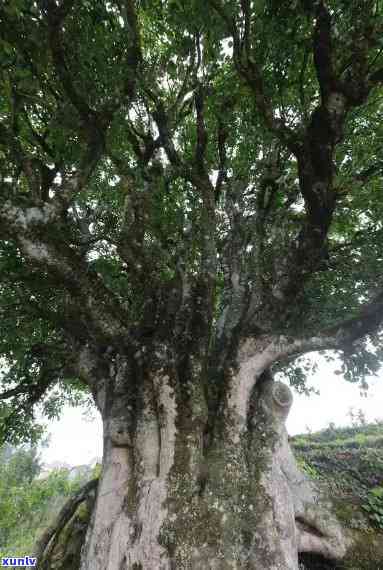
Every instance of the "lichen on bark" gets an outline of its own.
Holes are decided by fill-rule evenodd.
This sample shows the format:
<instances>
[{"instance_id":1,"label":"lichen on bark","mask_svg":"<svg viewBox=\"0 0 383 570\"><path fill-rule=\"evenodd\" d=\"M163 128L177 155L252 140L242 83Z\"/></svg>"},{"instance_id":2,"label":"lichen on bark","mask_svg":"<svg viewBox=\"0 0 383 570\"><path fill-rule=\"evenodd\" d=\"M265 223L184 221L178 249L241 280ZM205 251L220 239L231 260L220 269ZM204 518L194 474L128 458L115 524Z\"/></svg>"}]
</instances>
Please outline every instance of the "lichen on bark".
<instances>
[{"instance_id":1,"label":"lichen on bark","mask_svg":"<svg viewBox=\"0 0 383 570\"><path fill-rule=\"evenodd\" d=\"M346 542L334 517L317 506L318 496L314 488L298 470L288 445L285 422L292 400L291 393L286 385L275 382L267 372L254 385L246 422L238 421L234 409L224 416L206 445L196 448L195 430L202 418L206 421L206 407L201 404L201 392L193 390L179 390L170 380L170 367L160 380L161 368L156 370L155 389L164 391L159 399L163 405L157 416L143 412L130 439L122 439L113 432L121 430L121 407L117 407L119 421L106 420L104 463L97 498L82 555L81 570L119 570L140 567L144 570L155 568L163 570L190 570L202 568L243 570L262 566L271 570L298 570L298 552L302 547L302 537L313 536L312 550L341 559L346 549ZM157 445L152 448L153 428L147 428L158 420ZM233 438L233 427L242 427L239 438ZM141 404L146 407L150 402L142 397Z\"/></svg>"}]
</instances>

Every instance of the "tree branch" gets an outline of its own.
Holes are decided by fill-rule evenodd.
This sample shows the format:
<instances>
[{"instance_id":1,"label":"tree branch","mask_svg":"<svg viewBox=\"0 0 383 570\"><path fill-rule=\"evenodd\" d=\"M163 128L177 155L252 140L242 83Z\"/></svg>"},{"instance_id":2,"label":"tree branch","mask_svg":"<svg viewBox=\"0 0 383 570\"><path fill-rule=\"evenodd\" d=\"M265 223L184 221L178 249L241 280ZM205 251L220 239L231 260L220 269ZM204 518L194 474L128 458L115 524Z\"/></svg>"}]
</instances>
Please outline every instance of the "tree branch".
<instances>
[{"instance_id":1,"label":"tree branch","mask_svg":"<svg viewBox=\"0 0 383 570\"><path fill-rule=\"evenodd\" d=\"M336 341L339 347L350 344L355 341L369 334L375 333L383 323L383 292L380 292L368 303L361 306L358 315L350 319L344 321L324 331L322 335L331 335Z\"/></svg>"},{"instance_id":2,"label":"tree branch","mask_svg":"<svg viewBox=\"0 0 383 570\"><path fill-rule=\"evenodd\" d=\"M53 204L46 204L42 207L23 208L6 201L0 208L0 220L6 233L17 242L23 254L33 265L43 267L68 291L78 307L86 330L91 334L100 335L103 340L116 338L126 331L127 316L116 298L103 282L100 276L90 269L89 265L66 243L55 238L57 231L57 226L64 223Z\"/></svg>"},{"instance_id":3,"label":"tree branch","mask_svg":"<svg viewBox=\"0 0 383 570\"><path fill-rule=\"evenodd\" d=\"M56 370L43 365L39 374L39 378L34 384L29 386L29 389L22 390L22 385L20 385L13 390L9 390L0 394L0 400L4 400L11 397L16 398L16 402L12 406L10 414L6 415L2 419L0 425L0 445L6 440L10 432L14 426L14 422L20 421L21 418L33 415L34 406L39 403L50 387L54 382L56 378ZM17 399L17 396L21 396L23 393L26 397L23 399Z\"/></svg>"},{"instance_id":4,"label":"tree branch","mask_svg":"<svg viewBox=\"0 0 383 570\"><path fill-rule=\"evenodd\" d=\"M220 0L209 0L209 3L217 13L223 20L226 25L227 30L233 40L233 58L235 66L240 76L250 88L254 95L255 102L267 128L288 148L295 154L299 152L301 145L298 129L294 130L287 126L282 119L276 117L273 107L267 94L263 78L260 64L255 60L255 49L251 44L250 40L251 34L251 20L250 3L246 1L241 2L243 13L244 21L244 37L240 38L239 27L234 17L229 15Z\"/></svg>"},{"instance_id":5,"label":"tree branch","mask_svg":"<svg viewBox=\"0 0 383 570\"><path fill-rule=\"evenodd\" d=\"M321 0L316 11L316 21L313 44L314 60L315 67L321 93L322 101L325 102L328 98L335 86L335 79L332 60L332 45L331 22L331 16L324 2Z\"/></svg>"},{"instance_id":6,"label":"tree branch","mask_svg":"<svg viewBox=\"0 0 383 570\"><path fill-rule=\"evenodd\" d=\"M345 350L354 342L370 334L374 334L379 329L383 323L383 292L381 292L370 302L361 307L357 316L343 321L329 328L323 330L314 335L302 338L295 338L291 339L282 335L276 337L272 337L268 350L272 349L273 358L271 362L282 361L293 355L300 355L308 352L324 350Z\"/></svg>"},{"instance_id":7,"label":"tree branch","mask_svg":"<svg viewBox=\"0 0 383 570\"><path fill-rule=\"evenodd\" d=\"M76 87L65 58L65 47L63 41L62 25L74 5L74 0L63 2L58 8L54 0L45 0L49 34L49 43L55 69L63 89L69 100L78 113L81 120L80 136L86 140L87 151L82 159L78 172L70 176L63 183L57 199L64 207L68 205L73 195L79 192L88 181L105 149L105 137L106 129L113 116L112 112L106 112L100 113L91 108L85 98Z\"/></svg>"},{"instance_id":8,"label":"tree branch","mask_svg":"<svg viewBox=\"0 0 383 570\"><path fill-rule=\"evenodd\" d=\"M14 396L17 396L23 394L30 393L33 386L29 385L24 385L22 384L12 389L6 390L0 393L0 400L3 400L8 399Z\"/></svg>"},{"instance_id":9,"label":"tree branch","mask_svg":"<svg viewBox=\"0 0 383 570\"><path fill-rule=\"evenodd\" d=\"M204 118L204 97L203 86L199 85L196 90L194 98L195 98L196 118L196 127L197 139L195 153L195 161L196 167L200 175L206 175L206 171L205 169L204 162L208 139L207 134Z\"/></svg>"},{"instance_id":10,"label":"tree branch","mask_svg":"<svg viewBox=\"0 0 383 570\"><path fill-rule=\"evenodd\" d=\"M128 64L136 71L138 66L142 61L143 57L142 55L141 40L138 20L136 11L135 0L118 0L123 19L129 33L128 40L130 46Z\"/></svg>"},{"instance_id":11,"label":"tree branch","mask_svg":"<svg viewBox=\"0 0 383 570\"><path fill-rule=\"evenodd\" d=\"M170 162L178 171L187 173L190 178L190 169L185 165L183 163L176 149L172 138L171 129L169 123L169 118L167 114L163 102L150 90L150 96L155 105L155 110L153 114L153 117L156 122L159 132L161 142L165 150L167 156Z\"/></svg>"},{"instance_id":12,"label":"tree branch","mask_svg":"<svg viewBox=\"0 0 383 570\"><path fill-rule=\"evenodd\" d=\"M95 136L93 129L98 130L96 112L90 107L85 99L75 86L73 79L66 62L65 57L65 47L63 43L62 26L65 19L70 12L74 4L74 0L70 0L57 7L56 3L52 0L45 0L46 10L49 32L49 43L55 68L64 90L72 104L78 112L81 118L85 121L85 125L88 129L90 138Z\"/></svg>"},{"instance_id":13,"label":"tree branch","mask_svg":"<svg viewBox=\"0 0 383 570\"><path fill-rule=\"evenodd\" d=\"M59 512L53 523L47 528L36 542L33 550L34 554L38 561L39 567L43 568L55 546L62 530L75 513L79 505L86 500L87 500L90 494L97 489L98 483L98 479L96 478L89 481L73 496L68 499Z\"/></svg>"},{"instance_id":14,"label":"tree branch","mask_svg":"<svg viewBox=\"0 0 383 570\"><path fill-rule=\"evenodd\" d=\"M217 139L218 155L219 163L218 174L215 186L215 196L216 202L219 200L224 182L225 182L227 171L227 161L226 144L228 137L228 131L224 124L224 123L220 114L218 117Z\"/></svg>"},{"instance_id":15,"label":"tree branch","mask_svg":"<svg viewBox=\"0 0 383 570\"><path fill-rule=\"evenodd\" d=\"M127 71L122 90L121 97L114 98L103 106L99 115L110 121L117 110L125 103L132 101L136 93L137 79L143 60L140 31L136 8L134 0L115 0L118 6L125 26L128 32L126 39L127 53L126 57L121 61L121 65L125 67Z\"/></svg>"}]
</instances>

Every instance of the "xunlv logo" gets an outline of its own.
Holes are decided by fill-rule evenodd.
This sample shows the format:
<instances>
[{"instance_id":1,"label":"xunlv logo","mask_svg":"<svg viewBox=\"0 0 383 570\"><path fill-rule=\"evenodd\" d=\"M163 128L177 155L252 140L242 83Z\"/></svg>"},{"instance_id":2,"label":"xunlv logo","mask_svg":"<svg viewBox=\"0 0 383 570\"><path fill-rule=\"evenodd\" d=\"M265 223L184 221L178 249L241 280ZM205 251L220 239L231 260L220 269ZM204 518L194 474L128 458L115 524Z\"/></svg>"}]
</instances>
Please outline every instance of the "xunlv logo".
<instances>
[{"instance_id":1,"label":"xunlv logo","mask_svg":"<svg viewBox=\"0 0 383 570\"><path fill-rule=\"evenodd\" d=\"M37 559L32 557L26 556L24 557L2 557L1 560L1 566L6 567L21 567L36 566L36 563Z\"/></svg>"}]
</instances>

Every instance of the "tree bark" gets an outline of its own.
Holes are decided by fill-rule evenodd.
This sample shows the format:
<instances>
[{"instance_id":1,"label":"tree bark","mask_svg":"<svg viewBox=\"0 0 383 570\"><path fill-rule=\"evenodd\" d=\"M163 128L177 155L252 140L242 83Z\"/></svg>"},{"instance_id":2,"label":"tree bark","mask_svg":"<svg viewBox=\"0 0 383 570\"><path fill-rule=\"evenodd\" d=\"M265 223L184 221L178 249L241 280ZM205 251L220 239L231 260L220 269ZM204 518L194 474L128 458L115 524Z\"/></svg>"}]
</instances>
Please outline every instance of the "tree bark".
<instances>
[{"instance_id":1,"label":"tree bark","mask_svg":"<svg viewBox=\"0 0 383 570\"><path fill-rule=\"evenodd\" d=\"M285 421L292 402L292 394L287 386L273 380L268 372L264 351L250 358L244 349L235 365L226 372L220 397L209 396L204 388L202 367L191 357L181 367L175 358L169 358L169 350L155 350L149 365L143 365L142 354L136 354L133 362L126 358L116 358L111 366L112 373L98 393L98 404L103 414L104 432L104 457L96 504L83 549L81 570L265 569L272 570L298 570L298 551L320 553L327 558L339 559L346 553L347 541L331 511L319 505L319 494L299 471L288 444Z\"/></svg>"}]
</instances>

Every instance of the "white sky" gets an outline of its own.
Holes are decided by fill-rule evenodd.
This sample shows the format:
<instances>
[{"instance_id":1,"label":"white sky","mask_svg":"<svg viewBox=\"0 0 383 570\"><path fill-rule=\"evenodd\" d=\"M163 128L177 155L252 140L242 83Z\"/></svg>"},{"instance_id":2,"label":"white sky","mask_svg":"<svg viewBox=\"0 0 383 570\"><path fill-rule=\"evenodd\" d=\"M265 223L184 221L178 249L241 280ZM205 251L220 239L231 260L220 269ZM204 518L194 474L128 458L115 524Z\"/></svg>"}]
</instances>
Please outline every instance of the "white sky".
<instances>
[{"instance_id":1,"label":"white sky","mask_svg":"<svg viewBox=\"0 0 383 570\"><path fill-rule=\"evenodd\" d=\"M314 431L327 427L330 422L334 422L336 426L347 425L351 423L349 414L350 408L363 411L367 421L383 420L383 368L377 377L372 377L369 381L370 387L366 397L361 396L358 385L346 382L341 375L335 375L333 371L340 367L336 362L328 363L320 356L318 371L312 378L310 384L321 391L320 396L313 394L308 397L302 395L294 394L294 403L287 422L289 434L306 433L308 428ZM42 450L42 460L48 464L57 461L74 465L80 465L89 463L96 457L102 458L102 429L100 417L96 411L94 412L95 420L91 421L83 417L83 411L79 409L67 408L60 421L51 422L48 430L51 435L49 448Z\"/></svg>"}]
</instances>

